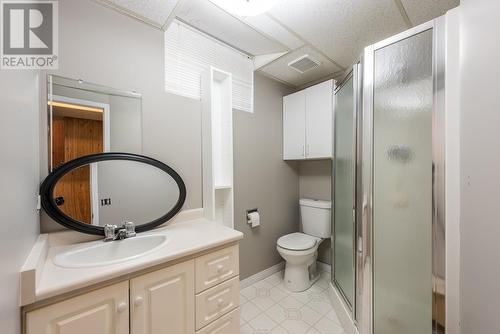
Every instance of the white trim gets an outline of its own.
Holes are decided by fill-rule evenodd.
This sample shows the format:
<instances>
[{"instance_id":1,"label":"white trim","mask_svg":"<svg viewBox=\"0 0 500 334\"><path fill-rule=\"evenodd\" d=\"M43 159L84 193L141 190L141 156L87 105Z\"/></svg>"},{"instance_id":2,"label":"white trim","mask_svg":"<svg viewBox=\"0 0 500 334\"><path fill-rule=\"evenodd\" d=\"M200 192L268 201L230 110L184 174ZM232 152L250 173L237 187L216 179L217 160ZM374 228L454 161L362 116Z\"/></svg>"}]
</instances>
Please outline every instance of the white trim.
<instances>
[{"instance_id":1,"label":"white trim","mask_svg":"<svg viewBox=\"0 0 500 334\"><path fill-rule=\"evenodd\" d=\"M330 281L328 289L328 293L330 301L335 311L346 334L359 334L359 333L351 317L350 310L345 304L342 297L334 287Z\"/></svg>"},{"instance_id":2,"label":"white trim","mask_svg":"<svg viewBox=\"0 0 500 334\"><path fill-rule=\"evenodd\" d=\"M99 223L99 203L98 180L98 163L91 163L90 173L91 179L90 185L91 189L91 198L92 214L91 221L92 225L96 226L100 226Z\"/></svg>"},{"instance_id":3,"label":"white trim","mask_svg":"<svg viewBox=\"0 0 500 334\"><path fill-rule=\"evenodd\" d=\"M285 269L285 262L283 261L275 265L257 273L242 280L240 280L240 288L242 289L249 286L270 276ZM317 262L317 269L324 272L331 273L331 265L318 261Z\"/></svg>"},{"instance_id":4,"label":"white trim","mask_svg":"<svg viewBox=\"0 0 500 334\"><path fill-rule=\"evenodd\" d=\"M318 261L317 262L317 269L324 272L331 273L331 265L329 264Z\"/></svg>"},{"instance_id":5,"label":"white trim","mask_svg":"<svg viewBox=\"0 0 500 334\"><path fill-rule=\"evenodd\" d=\"M249 286L270 276L275 273L282 271L285 267L285 263L284 261L255 274L246 278L242 280L240 280L240 289L243 289Z\"/></svg>"}]
</instances>

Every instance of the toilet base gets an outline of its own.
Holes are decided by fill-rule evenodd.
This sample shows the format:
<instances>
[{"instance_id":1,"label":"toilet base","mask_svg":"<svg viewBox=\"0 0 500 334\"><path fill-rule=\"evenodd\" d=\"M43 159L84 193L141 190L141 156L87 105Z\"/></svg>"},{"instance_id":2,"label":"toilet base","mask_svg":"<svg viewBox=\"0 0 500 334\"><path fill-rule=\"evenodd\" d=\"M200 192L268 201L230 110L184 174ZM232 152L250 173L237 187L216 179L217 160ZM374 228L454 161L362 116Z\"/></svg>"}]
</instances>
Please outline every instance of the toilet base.
<instances>
[{"instance_id":1,"label":"toilet base","mask_svg":"<svg viewBox=\"0 0 500 334\"><path fill-rule=\"evenodd\" d=\"M286 289L292 292L300 292L304 291L308 289L318 280L320 276L318 271L316 267L316 256L312 260L306 263L299 264L295 264L288 262L286 262L284 278L284 285Z\"/></svg>"}]
</instances>

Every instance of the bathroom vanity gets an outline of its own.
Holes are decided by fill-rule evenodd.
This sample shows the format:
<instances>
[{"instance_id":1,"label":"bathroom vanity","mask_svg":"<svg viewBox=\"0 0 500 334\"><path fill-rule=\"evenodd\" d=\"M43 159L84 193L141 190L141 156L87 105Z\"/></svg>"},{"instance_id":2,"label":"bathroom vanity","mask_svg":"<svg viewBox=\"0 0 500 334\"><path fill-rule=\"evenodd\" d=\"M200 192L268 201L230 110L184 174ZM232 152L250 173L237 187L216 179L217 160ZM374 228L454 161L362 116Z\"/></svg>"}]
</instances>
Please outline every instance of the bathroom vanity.
<instances>
[{"instance_id":1,"label":"bathroom vanity","mask_svg":"<svg viewBox=\"0 0 500 334\"><path fill-rule=\"evenodd\" d=\"M22 288L22 314L24 334L54 333L69 334L89 334L156 333L165 331L178 334L189 333L239 333L239 266L238 241L243 235L239 232L202 218L190 219L197 215L192 213L187 221L174 222L167 226L140 235L135 238L164 237L167 241L136 257L112 263L76 263L61 262L61 254L78 259L75 253L107 245L121 247L134 238L108 243L98 240L75 243L80 237L74 232L61 232L40 236L21 274Z\"/></svg>"}]
</instances>

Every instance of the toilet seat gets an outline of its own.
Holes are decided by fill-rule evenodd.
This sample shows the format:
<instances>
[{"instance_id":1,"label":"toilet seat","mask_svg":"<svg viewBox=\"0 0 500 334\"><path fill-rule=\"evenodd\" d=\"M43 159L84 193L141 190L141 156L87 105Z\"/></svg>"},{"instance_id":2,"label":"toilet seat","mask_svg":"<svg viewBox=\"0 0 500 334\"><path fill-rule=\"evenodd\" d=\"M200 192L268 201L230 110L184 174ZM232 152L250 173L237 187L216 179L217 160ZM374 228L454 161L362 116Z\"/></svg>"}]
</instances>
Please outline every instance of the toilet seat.
<instances>
[{"instance_id":1,"label":"toilet seat","mask_svg":"<svg viewBox=\"0 0 500 334\"><path fill-rule=\"evenodd\" d=\"M301 251L310 249L315 247L321 239L302 233L292 233L281 237L278 239L277 244L281 248L293 251Z\"/></svg>"}]
</instances>

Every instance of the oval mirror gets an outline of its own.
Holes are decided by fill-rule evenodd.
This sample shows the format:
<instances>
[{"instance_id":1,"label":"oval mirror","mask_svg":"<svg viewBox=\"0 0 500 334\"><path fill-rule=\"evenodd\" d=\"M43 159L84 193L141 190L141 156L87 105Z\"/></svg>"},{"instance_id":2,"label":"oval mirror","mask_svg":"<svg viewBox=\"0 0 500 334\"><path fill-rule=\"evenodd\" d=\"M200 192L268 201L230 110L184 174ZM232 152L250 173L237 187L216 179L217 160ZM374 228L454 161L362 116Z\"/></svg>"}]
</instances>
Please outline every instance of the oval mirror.
<instances>
[{"instance_id":1,"label":"oval mirror","mask_svg":"<svg viewBox=\"0 0 500 334\"><path fill-rule=\"evenodd\" d=\"M145 156L126 153L102 153L82 157L68 162L55 169L45 180L41 186L41 204L48 215L63 226L85 233L99 235L104 235L104 224L110 224L120 226L125 222L134 222L137 232L147 231L168 221L181 209L186 197L186 189L183 180L174 170L162 162Z\"/></svg>"}]
</instances>

